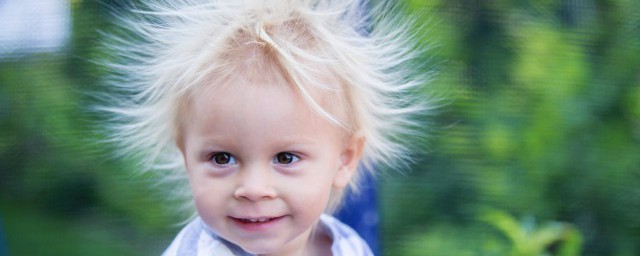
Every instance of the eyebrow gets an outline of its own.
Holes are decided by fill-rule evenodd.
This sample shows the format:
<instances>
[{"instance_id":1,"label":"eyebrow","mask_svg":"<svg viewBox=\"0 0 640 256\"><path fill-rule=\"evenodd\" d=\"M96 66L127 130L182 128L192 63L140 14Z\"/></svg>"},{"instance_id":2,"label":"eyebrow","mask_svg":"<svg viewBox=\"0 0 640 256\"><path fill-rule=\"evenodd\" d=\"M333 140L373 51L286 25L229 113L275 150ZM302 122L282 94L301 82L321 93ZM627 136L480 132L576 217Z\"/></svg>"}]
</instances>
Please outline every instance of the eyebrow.
<instances>
[{"instance_id":1,"label":"eyebrow","mask_svg":"<svg viewBox=\"0 0 640 256\"><path fill-rule=\"evenodd\" d=\"M316 142L308 141L299 142L301 141L299 140L290 140L292 141L287 140L285 141L277 141L275 145L279 148L283 148L294 147L292 148L301 147L312 146L317 144Z\"/></svg>"},{"instance_id":2,"label":"eyebrow","mask_svg":"<svg viewBox=\"0 0 640 256\"><path fill-rule=\"evenodd\" d=\"M285 138L279 139L274 142L274 146L275 145L279 147L296 146L303 146L314 145L318 143L318 141L304 136L291 136ZM225 136L217 135L211 135L213 136L208 136L203 139L204 144L215 144L223 146L233 144L232 140Z\"/></svg>"},{"instance_id":3,"label":"eyebrow","mask_svg":"<svg viewBox=\"0 0 640 256\"><path fill-rule=\"evenodd\" d=\"M209 136L203 137L199 144L204 145L218 145L224 147L226 147L232 144L232 140L225 136L215 135L211 136Z\"/></svg>"}]
</instances>

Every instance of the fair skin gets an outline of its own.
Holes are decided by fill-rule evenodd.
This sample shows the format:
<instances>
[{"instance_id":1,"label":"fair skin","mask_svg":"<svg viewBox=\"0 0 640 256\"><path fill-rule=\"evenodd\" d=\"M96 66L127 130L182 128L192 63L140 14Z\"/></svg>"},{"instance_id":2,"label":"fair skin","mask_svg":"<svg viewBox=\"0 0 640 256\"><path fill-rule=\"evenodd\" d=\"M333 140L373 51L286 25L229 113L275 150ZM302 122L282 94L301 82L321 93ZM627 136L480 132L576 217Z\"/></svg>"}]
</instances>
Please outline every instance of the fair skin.
<instances>
[{"instance_id":1,"label":"fair skin","mask_svg":"<svg viewBox=\"0 0 640 256\"><path fill-rule=\"evenodd\" d=\"M330 199L332 191L340 190L347 186L355 170L362 152L363 140L347 134L344 130L314 112L293 90L283 78L250 79L234 78L219 86L207 88L207 93L194 94L189 101L187 122L182 125L179 146L185 161L197 211L207 226L223 238L251 253L263 255L330 255L330 239L323 231L314 228ZM320 92L315 95L321 104L330 96ZM341 111L333 110L338 117Z\"/></svg>"}]
</instances>

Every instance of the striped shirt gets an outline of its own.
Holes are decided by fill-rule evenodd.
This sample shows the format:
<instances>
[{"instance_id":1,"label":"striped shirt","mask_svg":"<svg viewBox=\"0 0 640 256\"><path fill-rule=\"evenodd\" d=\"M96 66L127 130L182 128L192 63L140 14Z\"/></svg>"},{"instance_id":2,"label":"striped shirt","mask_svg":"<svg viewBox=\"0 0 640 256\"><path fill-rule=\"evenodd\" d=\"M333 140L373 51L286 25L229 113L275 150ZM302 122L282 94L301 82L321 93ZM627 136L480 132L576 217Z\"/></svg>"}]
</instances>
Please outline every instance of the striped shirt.
<instances>
[{"instance_id":1,"label":"striped shirt","mask_svg":"<svg viewBox=\"0 0 640 256\"><path fill-rule=\"evenodd\" d=\"M207 228L199 217L192 221L184 228L180 232L163 254L163 256L208 256L212 255L221 256L240 256L253 255L246 252L236 245L226 241ZM372 251L363 239L352 229L330 215L321 215L319 224L322 228L332 239L332 245L331 249L333 256L369 256L373 255Z\"/></svg>"}]
</instances>

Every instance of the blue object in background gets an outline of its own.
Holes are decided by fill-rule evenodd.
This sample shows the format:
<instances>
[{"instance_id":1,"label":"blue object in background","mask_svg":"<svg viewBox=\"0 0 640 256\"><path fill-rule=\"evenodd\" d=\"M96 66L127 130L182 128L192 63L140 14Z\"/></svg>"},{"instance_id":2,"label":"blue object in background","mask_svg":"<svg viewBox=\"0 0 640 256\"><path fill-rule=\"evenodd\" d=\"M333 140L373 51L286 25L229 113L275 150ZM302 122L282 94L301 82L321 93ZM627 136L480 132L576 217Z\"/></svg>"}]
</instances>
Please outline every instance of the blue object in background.
<instances>
[{"instance_id":1,"label":"blue object in background","mask_svg":"<svg viewBox=\"0 0 640 256\"><path fill-rule=\"evenodd\" d=\"M347 193L343 207L339 211L335 213L335 216L343 222L353 228L368 244L371 248L374 255L380 255L380 249L378 240L379 230L379 222L380 220L378 208L377 193L377 188L375 180L371 175L366 172L360 185L360 193L354 194L349 191Z\"/></svg>"}]
</instances>

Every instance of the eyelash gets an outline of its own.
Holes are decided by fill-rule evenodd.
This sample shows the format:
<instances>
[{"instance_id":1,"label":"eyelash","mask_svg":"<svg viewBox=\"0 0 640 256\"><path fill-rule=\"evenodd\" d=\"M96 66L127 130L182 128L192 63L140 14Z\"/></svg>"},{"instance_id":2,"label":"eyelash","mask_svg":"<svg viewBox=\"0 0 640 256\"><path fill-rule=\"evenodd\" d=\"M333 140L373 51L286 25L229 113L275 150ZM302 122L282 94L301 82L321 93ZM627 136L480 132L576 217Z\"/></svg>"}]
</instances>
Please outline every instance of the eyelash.
<instances>
[{"instance_id":1,"label":"eyelash","mask_svg":"<svg viewBox=\"0 0 640 256\"><path fill-rule=\"evenodd\" d=\"M276 155L273 160L273 163L278 164L285 165L289 165L294 164L299 161L300 161L300 158L296 155L292 153L286 152L281 152L277 154ZM285 163L281 162L280 161L280 160L284 160L286 161Z\"/></svg>"},{"instance_id":2,"label":"eyelash","mask_svg":"<svg viewBox=\"0 0 640 256\"><path fill-rule=\"evenodd\" d=\"M234 156L227 152L221 152L213 154L210 158L210 161L217 165L222 166L227 166L236 164L236 161Z\"/></svg>"}]
</instances>

